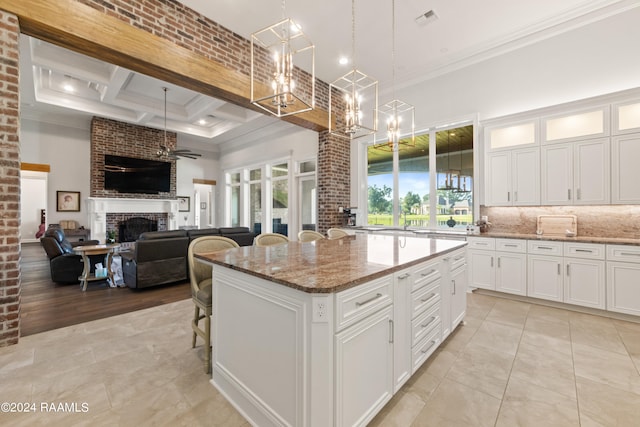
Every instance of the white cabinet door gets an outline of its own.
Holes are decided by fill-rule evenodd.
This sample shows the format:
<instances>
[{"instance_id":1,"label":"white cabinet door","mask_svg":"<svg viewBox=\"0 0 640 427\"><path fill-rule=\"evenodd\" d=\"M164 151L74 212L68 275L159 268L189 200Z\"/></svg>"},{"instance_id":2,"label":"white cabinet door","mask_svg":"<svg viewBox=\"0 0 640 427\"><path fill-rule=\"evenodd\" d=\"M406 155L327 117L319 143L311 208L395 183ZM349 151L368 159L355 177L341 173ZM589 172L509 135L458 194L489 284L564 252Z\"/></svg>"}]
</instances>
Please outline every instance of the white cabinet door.
<instances>
[{"instance_id":1,"label":"white cabinet door","mask_svg":"<svg viewBox=\"0 0 640 427\"><path fill-rule=\"evenodd\" d=\"M541 182L542 188L541 197L543 205L565 205L573 203L573 148L572 144L557 144L542 147L541 156Z\"/></svg>"},{"instance_id":2,"label":"white cabinet door","mask_svg":"<svg viewBox=\"0 0 640 427\"><path fill-rule=\"evenodd\" d=\"M335 394L336 420L338 426L366 425L393 395L393 352L392 333L393 323L393 306L388 306L380 311L352 325L336 335L336 375Z\"/></svg>"},{"instance_id":3,"label":"white cabinet door","mask_svg":"<svg viewBox=\"0 0 640 427\"><path fill-rule=\"evenodd\" d=\"M503 152L491 153L487 155L486 170L486 199L485 204L489 206L507 206L512 204L511 195L511 155L509 151Z\"/></svg>"},{"instance_id":4,"label":"white cabinet door","mask_svg":"<svg viewBox=\"0 0 640 427\"><path fill-rule=\"evenodd\" d=\"M466 267L462 266L454 270L451 274L451 330L452 332L464 318L466 311L466 296L468 281Z\"/></svg>"},{"instance_id":5,"label":"white cabinet door","mask_svg":"<svg viewBox=\"0 0 640 427\"><path fill-rule=\"evenodd\" d=\"M613 137L611 140L612 165L611 172L611 180L612 193L611 200L613 204L635 204L640 203L640 170L638 163L638 159L640 159L640 133Z\"/></svg>"},{"instance_id":6,"label":"white cabinet door","mask_svg":"<svg viewBox=\"0 0 640 427\"><path fill-rule=\"evenodd\" d=\"M576 204L608 204L610 201L610 148L608 139L598 139L593 141L578 142L574 144L574 189L575 195L572 200Z\"/></svg>"},{"instance_id":7,"label":"white cabinet door","mask_svg":"<svg viewBox=\"0 0 640 427\"><path fill-rule=\"evenodd\" d=\"M607 262L607 310L622 313L640 316L640 264L620 262Z\"/></svg>"},{"instance_id":8,"label":"white cabinet door","mask_svg":"<svg viewBox=\"0 0 640 427\"><path fill-rule=\"evenodd\" d=\"M565 258L564 302L577 305L601 309L606 309L605 298L605 266L604 261L584 259Z\"/></svg>"},{"instance_id":9,"label":"white cabinet door","mask_svg":"<svg viewBox=\"0 0 640 427\"><path fill-rule=\"evenodd\" d=\"M540 153L539 148L528 149L514 150L512 153L512 177L513 205L519 206L528 205L540 205Z\"/></svg>"},{"instance_id":10,"label":"white cabinet door","mask_svg":"<svg viewBox=\"0 0 640 427\"><path fill-rule=\"evenodd\" d=\"M563 302L563 275L562 271L563 265L563 257L556 257L532 255L528 255L528 273L527 296L544 299Z\"/></svg>"},{"instance_id":11,"label":"white cabinet door","mask_svg":"<svg viewBox=\"0 0 640 427\"><path fill-rule=\"evenodd\" d=\"M495 286L496 291L520 295L526 295L527 291L527 258L526 254L505 252L496 252L497 264Z\"/></svg>"},{"instance_id":12,"label":"white cabinet door","mask_svg":"<svg viewBox=\"0 0 640 427\"><path fill-rule=\"evenodd\" d=\"M494 251L472 250L468 250L469 286L472 287L495 290L495 280Z\"/></svg>"}]
</instances>

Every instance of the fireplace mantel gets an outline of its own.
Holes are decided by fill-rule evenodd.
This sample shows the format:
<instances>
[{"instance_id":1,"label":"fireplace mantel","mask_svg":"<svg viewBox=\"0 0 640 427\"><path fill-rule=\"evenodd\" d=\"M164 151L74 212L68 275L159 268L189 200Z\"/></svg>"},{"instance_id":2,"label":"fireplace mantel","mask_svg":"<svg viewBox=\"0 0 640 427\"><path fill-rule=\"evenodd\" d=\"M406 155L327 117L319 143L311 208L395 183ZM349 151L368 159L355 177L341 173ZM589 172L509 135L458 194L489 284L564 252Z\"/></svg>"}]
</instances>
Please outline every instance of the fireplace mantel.
<instances>
[{"instance_id":1,"label":"fireplace mantel","mask_svg":"<svg viewBox=\"0 0 640 427\"><path fill-rule=\"evenodd\" d=\"M179 207L177 200L161 199L139 199L117 198L93 198L89 197L86 202L88 217L88 221L92 234L92 238L104 242L106 235L106 213L167 213L169 230L177 229L177 218Z\"/></svg>"}]
</instances>

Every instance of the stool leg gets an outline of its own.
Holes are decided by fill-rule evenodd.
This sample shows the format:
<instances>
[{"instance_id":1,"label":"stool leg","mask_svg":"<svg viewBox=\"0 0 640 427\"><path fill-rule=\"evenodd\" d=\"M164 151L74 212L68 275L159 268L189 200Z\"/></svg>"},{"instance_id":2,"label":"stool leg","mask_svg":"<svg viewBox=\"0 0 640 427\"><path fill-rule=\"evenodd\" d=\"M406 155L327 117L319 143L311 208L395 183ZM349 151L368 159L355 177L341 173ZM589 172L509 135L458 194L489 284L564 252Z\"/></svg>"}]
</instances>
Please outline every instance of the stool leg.
<instances>
[{"instance_id":1,"label":"stool leg","mask_svg":"<svg viewBox=\"0 0 640 427\"><path fill-rule=\"evenodd\" d=\"M200 308L196 305L195 306L195 311L194 318L192 322L192 328L198 328ZM192 342L192 348L195 348L197 335L194 329L193 333Z\"/></svg>"}]
</instances>

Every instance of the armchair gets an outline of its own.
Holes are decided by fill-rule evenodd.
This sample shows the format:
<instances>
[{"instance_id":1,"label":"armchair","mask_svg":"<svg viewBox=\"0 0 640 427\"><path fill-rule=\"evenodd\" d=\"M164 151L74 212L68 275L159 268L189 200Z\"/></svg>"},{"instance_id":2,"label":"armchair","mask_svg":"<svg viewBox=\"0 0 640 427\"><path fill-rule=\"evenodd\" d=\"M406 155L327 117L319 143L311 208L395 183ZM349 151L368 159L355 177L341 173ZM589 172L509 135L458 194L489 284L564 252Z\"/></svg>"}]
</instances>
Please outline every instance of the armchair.
<instances>
[{"instance_id":1,"label":"armchair","mask_svg":"<svg viewBox=\"0 0 640 427\"><path fill-rule=\"evenodd\" d=\"M73 253L73 247L83 245L95 245L100 243L96 240L77 242L70 243L66 238L63 230L60 227L52 226L45 231L44 235L40 240L50 262L51 281L58 283L79 283L79 277L83 274L84 265L81 256ZM93 270L95 263L102 262L104 256L92 256L91 259L91 269Z\"/></svg>"}]
</instances>

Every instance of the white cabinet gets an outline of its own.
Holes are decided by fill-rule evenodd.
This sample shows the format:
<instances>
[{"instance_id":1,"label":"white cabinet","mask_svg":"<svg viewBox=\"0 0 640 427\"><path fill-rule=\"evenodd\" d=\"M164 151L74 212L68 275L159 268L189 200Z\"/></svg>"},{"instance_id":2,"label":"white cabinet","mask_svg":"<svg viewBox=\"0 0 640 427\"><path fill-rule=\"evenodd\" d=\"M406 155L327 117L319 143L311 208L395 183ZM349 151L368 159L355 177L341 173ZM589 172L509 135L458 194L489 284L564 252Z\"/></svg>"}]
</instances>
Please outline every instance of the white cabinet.
<instances>
[{"instance_id":1,"label":"white cabinet","mask_svg":"<svg viewBox=\"0 0 640 427\"><path fill-rule=\"evenodd\" d=\"M606 305L605 298L606 290L605 249L604 245L572 242L564 242L564 270L565 274L564 285L564 302L592 308L605 309Z\"/></svg>"},{"instance_id":2,"label":"white cabinet","mask_svg":"<svg viewBox=\"0 0 640 427\"><path fill-rule=\"evenodd\" d=\"M638 166L638 159L640 159L640 133L616 136L611 138L611 153L612 157L611 180L611 185L612 191L611 200L613 204L636 204L640 203L640 169Z\"/></svg>"},{"instance_id":3,"label":"white cabinet","mask_svg":"<svg viewBox=\"0 0 640 427\"><path fill-rule=\"evenodd\" d=\"M463 253L462 255L454 255L454 262L450 277L451 289L450 291L451 295L451 323L450 331L453 331L464 319L466 312L466 294L468 286L468 278L466 268L466 264L455 266L455 257L460 256L464 257Z\"/></svg>"},{"instance_id":4,"label":"white cabinet","mask_svg":"<svg viewBox=\"0 0 640 427\"><path fill-rule=\"evenodd\" d=\"M489 206L515 206L540 205L540 153L539 148L520 149L509 151L494 152L487 155L486 172L486 199L485 204Z\"/></svg>"},{"instance_id":5,"label":"white cabinet","mask_svg":"<svg viewBox=\"0 0 640 427\"><path fill-rule=\"evenodd\" d=\"M563 297L562 257L555 257L539 255L528 255L528 281L527 296L556 301L562 301Z\"/></svg>"},{"instance_id":6,"label":"white cabinet","mask_svg":"<svg viewBox=\"0 0 640 427\"><path fill-rule=\"evenodd\" d=\"M527 260L526 256L527 248L527 240L498 238L496 242L496 290L498 291L520 295L526 295L527 275Z\"/></svg>"},{"instance_id":7,"label":"white cabinet","mask_svg":"<svg viewBox=\"0 0 640 427\"><path fill-rule=\"evenodd\" d=\"M389 306L384 309L362 320L337 334L335 339L336 359L336 386L335 390L336 402L336 420L338 426L366 425L394 394L393 385L393 341L392 337L393 319L393 307Z\"/></svg>"},{"instance_id":8,"label":"white cabinet","mask_svg":"<svg viewBox=\"0 0 640 427\"><path fill-rule=\"evenodd\" d=\"M542 146L541 155L541 178L542 188L541 201L543 205L599 204L606 204L610 202L610 156L609 142L607 138L600 139Z\"/></svg>"},{"instance_id":9,"label":"white cabinet","mask_svg":"<svg viewBox=\"0 0 640 427\"><path fill-rule=\"evenodd\" d=\"M469 271L468 273L469 287L495 290L495 238L486 238L468 237L467 263Z\"/></svg>"},{"instance_id":10,"label":"white cabinet","mask_svg":"<svg viewBox=\"0 0 640 427\"><path fill-rule=\"evenodd\" d=\"M640 247L623 245L607 245L607 310L634 315L640 315Z\"/></svg>"}]
</instances>

